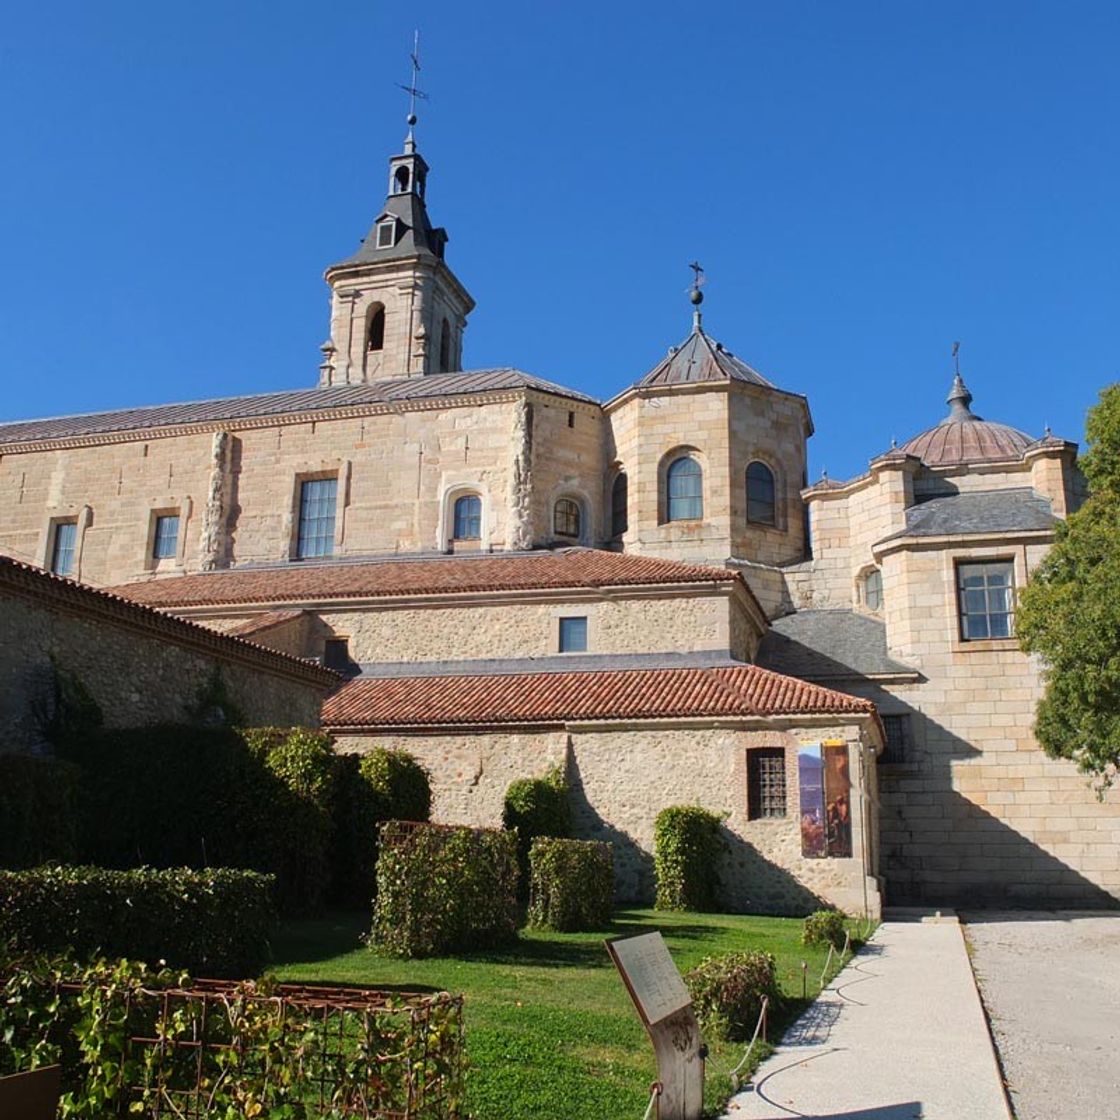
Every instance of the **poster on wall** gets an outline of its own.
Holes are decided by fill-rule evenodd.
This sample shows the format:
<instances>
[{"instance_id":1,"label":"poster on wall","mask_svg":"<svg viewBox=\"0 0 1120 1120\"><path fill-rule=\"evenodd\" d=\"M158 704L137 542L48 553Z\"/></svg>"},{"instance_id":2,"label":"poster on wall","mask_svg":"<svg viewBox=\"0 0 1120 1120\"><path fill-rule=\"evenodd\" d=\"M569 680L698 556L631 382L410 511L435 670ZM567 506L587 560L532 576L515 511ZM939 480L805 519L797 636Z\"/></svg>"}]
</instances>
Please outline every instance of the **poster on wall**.
<instances>
[{"instance_id":1,"label":"poster on wall","mask_svg":"<svg viewBox=\"0 0 1120 1120\"><path fill-rule=\"evenodd\" d=\"M802 744L798 750L798 764L802 855L807 858L850 857L852 852L850 802L850 773L846 744Z\"/></svg>"},{"instance_id":2,"label":"poster on wall","mask_svg":"<svg viewBox=\"0 0 1120 1120\"><path fill-rule=\"evenodd\" d=\"M798 750L798 768L800 799L800 822L802 855L811 858L824 858L828 852L825 833L824 770L821 745L817 744L802 744Z\"/></svg>"}]
</instances>

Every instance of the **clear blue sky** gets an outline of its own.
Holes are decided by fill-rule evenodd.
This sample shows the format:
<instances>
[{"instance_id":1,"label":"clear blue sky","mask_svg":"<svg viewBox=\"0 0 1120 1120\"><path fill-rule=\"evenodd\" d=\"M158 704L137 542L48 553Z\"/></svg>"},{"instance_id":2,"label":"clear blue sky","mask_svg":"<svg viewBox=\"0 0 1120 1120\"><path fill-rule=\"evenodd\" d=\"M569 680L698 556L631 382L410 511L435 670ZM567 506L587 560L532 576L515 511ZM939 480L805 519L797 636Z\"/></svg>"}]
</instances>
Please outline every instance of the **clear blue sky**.
<instances>
[{"instance_id":1,"label":"clear blue sky","mask_svg":"<svg viewBox=\"0 0 1120 1120\"><path fill-rule=\"evenodd\" d=\"M420 146L433 168L428 194L433 219L450 230L449 262L479 302L467 332L465 366L513 365L606 398L650 367L689 330L688 262L697 257L708 270L706 327L782 387L809 395L818 431L811 444L812 476L858 474L872 455L940 419L951 377L950 343L961 338L963 369L983 416L1080 440L1085 409L1120 372L1119 5L1113 2L747 2L381 3L376 0L154 2L9 4L0 38L0 241L0 341L4 358L4 419L314 385L329 310L322 268L354 250L383 199L386 158L403 140L408 49L416 23L424 36Z\"/></svg>"}]
</instances>

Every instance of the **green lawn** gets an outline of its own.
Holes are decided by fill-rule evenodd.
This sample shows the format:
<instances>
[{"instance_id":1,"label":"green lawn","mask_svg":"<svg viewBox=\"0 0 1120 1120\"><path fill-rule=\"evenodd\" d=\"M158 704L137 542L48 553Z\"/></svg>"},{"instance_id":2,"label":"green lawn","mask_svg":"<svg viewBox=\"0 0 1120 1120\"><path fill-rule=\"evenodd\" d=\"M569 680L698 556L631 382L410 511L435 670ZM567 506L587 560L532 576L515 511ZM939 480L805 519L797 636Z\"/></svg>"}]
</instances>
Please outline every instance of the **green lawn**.
<instances>
[{"instance_id":1,"label":"green lawn","mask_svg":"<svg viewBox=\"0 0 1120 1120\"><path fill-rule=\"evenodd\" d=\"M796 919L631 910L618 912L613 928L594 933L564 934L522 931L517 945L498 951L416 961L389 960L358 944L369 925L365 915L347 913L285 924L275 947L275 974L286 980L343 982L422 990L446 990L465 994L469 1108L475 1120L625 1120L642 1118L655 1072L652 1050L626 992L602 944L603 938L660 930L682 972L709 955L747 948L764 949L776 954L783 991L789 998L771 1019L773 1040L805 1006L801 998L801 960L809 961L810 991L813 995L827 952L800 945L801 921ZM737 1065L745 1046L710 1041L705 1102L715 1116L732 1091L727 1073Z\"/></svg>"}]
</instances>

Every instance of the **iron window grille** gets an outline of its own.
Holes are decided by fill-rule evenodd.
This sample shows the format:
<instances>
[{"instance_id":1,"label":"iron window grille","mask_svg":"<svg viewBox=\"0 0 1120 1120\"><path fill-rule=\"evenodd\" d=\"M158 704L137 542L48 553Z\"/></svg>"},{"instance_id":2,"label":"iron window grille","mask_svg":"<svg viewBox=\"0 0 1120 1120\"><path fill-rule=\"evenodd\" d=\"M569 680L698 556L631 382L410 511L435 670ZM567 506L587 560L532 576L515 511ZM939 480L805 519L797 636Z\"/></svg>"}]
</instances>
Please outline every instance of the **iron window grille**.
<instances>
[{"instance_id":1,"label":"iron window grille","mask_svg":"<svg viewBox=\"0 0 1120 1120\"><path fill-rule=\"evenodd\" d=\"M983 561L957 564L958 599L961 637L963 641L1013 637L1014 616L1013 599L1014 590L1013 564L1009 561Z\"/></svg>"},{"instance_id":2,"label":"iron window grille","mask_svg":"<svg viewBox=\"0 0 1120 1120\"><path fill-rule=\"evenodd\" d=\"M570 499L560 499L556 504L554 510L554 531L557 535L575 538L579 538L581 526L580 508L576 502Z\"/></svg>"},{"instance_id":3,"label":"iron window grille","mask_svg":"<svg viewBox=\"0 0 1120 1120\"><path fill-rule=\"evenodd\" d=\"M887 763L896 763L905 761L909 753L911 744L910 723L910 716L906 714L885 714L881 716L885 733L885 746L880 761Z\"/></svg>"},{"instance_id":4,"label":"iron window grille","mask_svg":"<svg viewBox=\"0 0 1120 1120\"><path fill-rule=\"evenodd\" d=\"M752 749L748 754L748 815L750 819L785 817L787 813L787 797L785 753L781 748Z\"/></svg>"},{"instance_id":5,"label":"iron window grille","mask_svg":"<svg viewBox=\"0 0 1120 1120\"><path fill-rule=\"evenodd\" d=\"M299 519L297 543L297 558L306 558L331 556L334 548L337 477L304 480L301 486Z\"/></svg>"}]
</instances>

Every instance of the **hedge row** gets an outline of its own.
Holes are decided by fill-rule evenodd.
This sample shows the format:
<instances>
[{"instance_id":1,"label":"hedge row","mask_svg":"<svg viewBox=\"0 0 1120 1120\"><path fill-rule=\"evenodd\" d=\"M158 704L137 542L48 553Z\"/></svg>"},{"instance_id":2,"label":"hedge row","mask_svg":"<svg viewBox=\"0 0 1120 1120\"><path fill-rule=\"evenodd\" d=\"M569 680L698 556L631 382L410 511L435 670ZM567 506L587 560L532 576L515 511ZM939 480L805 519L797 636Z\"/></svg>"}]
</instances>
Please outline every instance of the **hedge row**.
<instances>
[{"instance_id":1,"label":"hedge row","mask_svg":"<svg viewBox=\"0 0 1120 1120\"><path fill-rule=\"evenodd\" d=\"M672 806L661 811L655 821L655 844L656 908L671 910L711 911L717 909L718 883L717 862L722 849L720 830L723 818L697 806Z\"/></svg>"},{"instance_id":2,"label":"hedge row","mask_svg":"<svg viewBox=\"0 0 1120 1120\"><path fill-rule=\"evenodd\" d=\"M529 855L531 874L529 921L531 925L561 931L602 930L611 924L614 895L614 873L612 848L609 843L553 838L538 838L533 842Z\"/></svg>"},{"instance_id":3,"label":"hedge row","mask_svg":"<svg viewBox=\"0 0 1120 1120\"><path fill-rule=\"evenodd\" d=\"M507 789L503 807L503 827L517 832L518 856L522 899L527 897L530 881L529 853L534 841L540 837L569 837L571 828L568 786L559 768L555 768L543 777L514 780Z\"/></svg>"},{"instance_id":4,"label":"hedge row","mask_svg":"<svg viewBox=\"0 0 1120 1120\"><path fill-rule=\"evenodd\" d=\"M276 916L272 898L273 877L249 871L140 868L126 871L77 866L49 866L29 870L0 872L0 943L22 952L71 952L80 957L99 955L139 959L217 977L254 976L266 961Z\"/></svg>"},{"instance_id":5,"label":"hedge row","mask_svg":"<svg viewBox=\"0 0 1120 1120\"><path fill-rule=\"evenodd\" d=\"M232 729L168 725L145 728L94 732L66 740L62 748L80 768L78 858L106 867L246 867L276 876L279 906L286 912L314 911L329 897L347 903L369 902L376 859L376 828L381 821L416 813L426 817L430 803L426 772L401 752L375 752L360 761L334 753L329 735L301 728Z\"/></svg>"},{"instance_id":6,"label":"hedge row","mask_svg":"<svg viewBox=\"0 0 1120 1120\"><path fill-rule=\"evenodd\" d=\"M77 815L79 770L73 765L53 759L17 754L0 753L0 867L17 868L32 866L49 861L67 861L76 858L78 852Z\"/></svg>"},{"instance_id":7,"label":"hedge row","mask_svg":"<svg viewBox=\"0 0 1120 1120\"><path fill-rule=\"evenodd\" d=\"M389 821L381 827L372 941L385 952L402 957L434 956L445 952L499 946L515 940L518 921L517 888L518 873L516 839L509 831Z\"/></svg>"}]
</instances>

